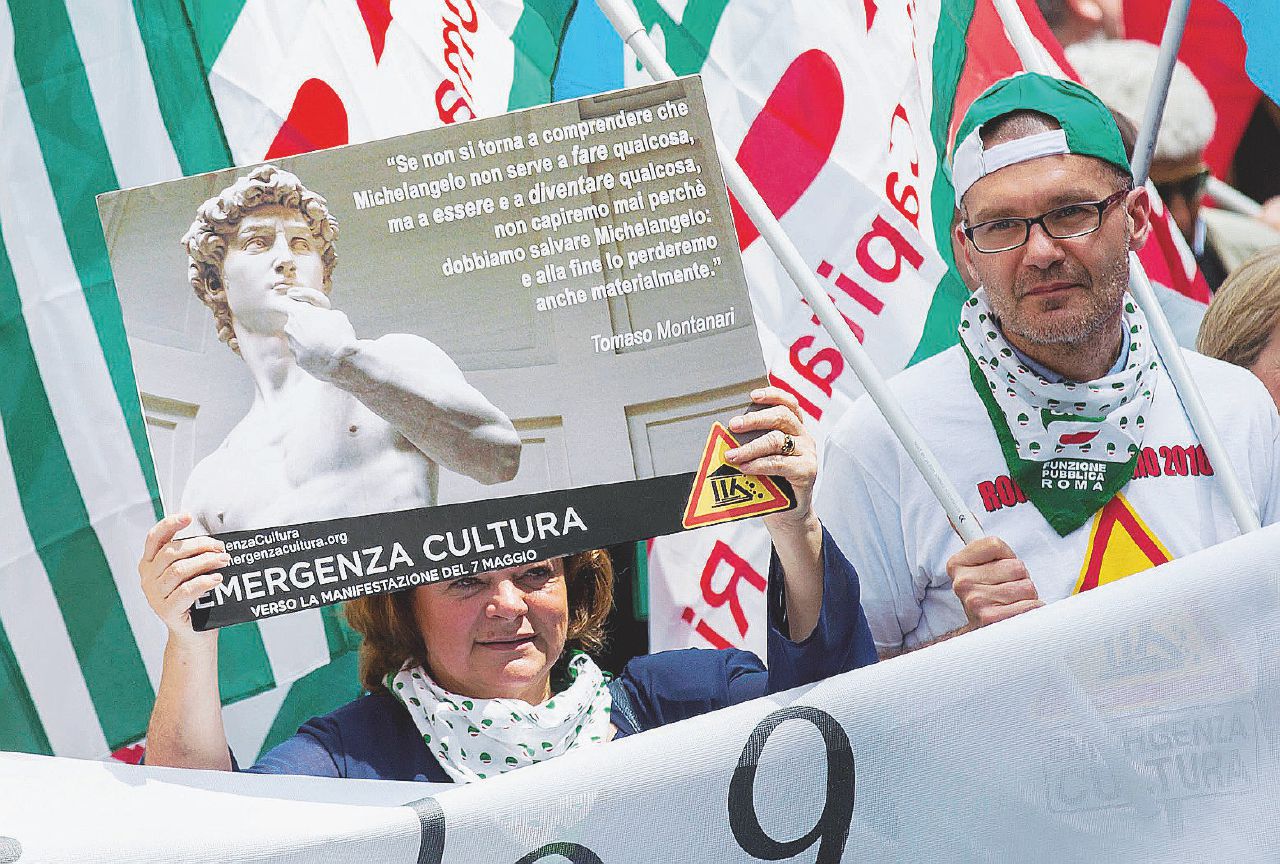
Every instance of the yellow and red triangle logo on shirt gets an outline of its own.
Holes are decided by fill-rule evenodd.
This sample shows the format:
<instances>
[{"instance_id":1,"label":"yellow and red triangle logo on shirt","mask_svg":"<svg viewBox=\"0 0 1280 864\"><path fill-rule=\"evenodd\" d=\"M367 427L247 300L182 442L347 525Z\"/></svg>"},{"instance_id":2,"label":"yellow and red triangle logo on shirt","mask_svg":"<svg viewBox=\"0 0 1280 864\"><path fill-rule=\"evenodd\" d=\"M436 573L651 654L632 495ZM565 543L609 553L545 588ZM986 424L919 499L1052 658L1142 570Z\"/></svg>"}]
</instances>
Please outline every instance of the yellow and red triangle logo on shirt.
<instances>
[{"instance_id":1,"label":"yellow and red triangle logo on shirt","mask_svg":"<svg viewBox=\"0 0 1280 864\"><path fill-rule=\"evenodd\" d=\"M1172 555L1156 535L1137 514L1123 494L1118 494L1095 515L1081 572L1074 593L1083 592L1172 560Z\"/></svg>"}]
</instances>

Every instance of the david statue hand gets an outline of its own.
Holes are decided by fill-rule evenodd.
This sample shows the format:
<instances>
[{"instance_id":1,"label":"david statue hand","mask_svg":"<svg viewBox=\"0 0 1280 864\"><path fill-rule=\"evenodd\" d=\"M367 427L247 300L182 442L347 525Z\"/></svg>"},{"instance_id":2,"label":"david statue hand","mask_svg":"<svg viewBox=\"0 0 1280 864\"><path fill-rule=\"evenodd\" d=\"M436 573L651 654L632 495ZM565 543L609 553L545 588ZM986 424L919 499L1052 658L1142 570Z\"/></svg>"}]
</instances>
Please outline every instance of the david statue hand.
<instances>
[{"instance_id":1,"label":"david statue hand","mask_svg":"<svg viewBox=\"0 0 1280 864\"><path fill-rule=\"evenodd\" d=\"M292 352L299 366L317 379L330 381L342 360L356 352L358 345L358 339L346 314L330 307L328 296L319 291L301 286L289 289L288 296L295 301L291 306L284 332Z\"/></svg>"}]
</instances>

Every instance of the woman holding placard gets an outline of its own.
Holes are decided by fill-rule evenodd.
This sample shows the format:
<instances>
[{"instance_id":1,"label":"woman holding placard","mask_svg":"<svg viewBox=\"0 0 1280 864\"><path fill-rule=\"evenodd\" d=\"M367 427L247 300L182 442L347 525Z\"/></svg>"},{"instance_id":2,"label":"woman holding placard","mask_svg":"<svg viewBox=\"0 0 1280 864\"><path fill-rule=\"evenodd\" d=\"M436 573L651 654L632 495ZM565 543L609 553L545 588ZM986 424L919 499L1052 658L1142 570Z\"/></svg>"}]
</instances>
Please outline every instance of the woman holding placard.
<instances>
[{"instance_id":1,"label":"woman holding placard","mask_svg":"<svg viewBox=\"0 0 1280 864\"><path fill-rule=\"evenodd\" d=\"M858 600L857 574L817 521L810 504L817 465L816 446L802 425L794 397L774 387L752 393L761 409L733 418L730 431L766 433L725 454L743 473L781 476L790 482L798 499L795 509L764 517L774 548L770 570L768 671L754 654L734 649L661 652L632 660L617 679L610 681L584 651L599 650L612 600L612 568L606 553L596 550L348 602L347 617L364 636L360 657L361 679L369 694L323 717L311 719L294 736L265 755L250 771L379 779L468 782L873 663L876 655ZM220 542L208 537L172 539L191 520L180 516L163 519L150 532L139 568L145 595L169 630L163 673L147 738L148 764L226 770L234 768L223 730L218 688L216 631L195 632L188 614L193 601L220 581L217 571L227 560Z\"/></svg>"}]
</instances>

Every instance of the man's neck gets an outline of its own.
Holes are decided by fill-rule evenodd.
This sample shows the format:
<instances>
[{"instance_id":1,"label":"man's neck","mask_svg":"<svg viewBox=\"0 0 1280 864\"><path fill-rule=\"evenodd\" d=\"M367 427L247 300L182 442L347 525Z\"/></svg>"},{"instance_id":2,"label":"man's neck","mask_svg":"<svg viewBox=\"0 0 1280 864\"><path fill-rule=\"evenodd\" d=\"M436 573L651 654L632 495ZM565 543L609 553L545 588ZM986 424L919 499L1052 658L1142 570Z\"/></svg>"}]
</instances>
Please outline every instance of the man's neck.
<instances>
[{"instance_id":1,"label":"man's neck","mask_svg":"<svg viewBox=\"0 0 1280 864\"><path fill-rule=\"evenodd\" d=\"M284 333L266 334L248 332L236 335L242 358L245 362L256 387L255 403L270 405L300 376L306 376L305 372L297 365Z\"/></svg>"},{"instance_id":2,"label":"man's neck","mask_svg":"<svg viewBox=\"0 0 1280 864\"><path fill-rule=\"evenodd\" d=\"M1005 338L1017 351L1041 366L1061 376L1064 380L1076 382L1088 382L1106 376L1115 364L1123 347L1122 313L1117 312L1115 318L1100 329L1098 333L1077 344L1035 344L1006 333Z\"/></svg>"}]
</instances>

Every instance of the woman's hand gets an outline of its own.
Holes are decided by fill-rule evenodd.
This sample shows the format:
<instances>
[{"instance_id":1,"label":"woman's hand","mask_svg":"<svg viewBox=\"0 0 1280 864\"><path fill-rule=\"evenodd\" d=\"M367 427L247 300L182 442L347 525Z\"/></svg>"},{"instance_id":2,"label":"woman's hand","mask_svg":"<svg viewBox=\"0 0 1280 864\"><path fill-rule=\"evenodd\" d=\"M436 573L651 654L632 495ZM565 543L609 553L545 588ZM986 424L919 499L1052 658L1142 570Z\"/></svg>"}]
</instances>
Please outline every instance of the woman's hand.
<instances>
[{"instance_id":1,"label":"woman's hand","mask_svg":"<svg viewBox=\"0 0 1280 864\"><path fill-rule=\"evenodd\" d=\"M223 581L217 569L230 563L222 542L207 536L175 539L175 535L193 522L190 514L165 517L148 532L138 569L145 599L169 630L161 677L147 734L147 763L153 765L219 770L232 769L221 716L217 661L217 630L198 632L191 627L190 608L201 595Z\"/></svg>"},{"instance_id":2,"label":"woman's hand","mask_svg":"<svg viewBox=\"0 0 1280 864\"><path fill-rule=\"evenodd\" d=\"M779 476L791 483L796 500L795 509L765 517L767 527L774 533L775 528L791 529L811 526L817 522L812 510L812 493L817 474L817 445L805 428L799 416L799 406L794 396L776 387L765 387L751 392L752 402L767 407L732 418L729 424L730 431L736 434L759 431L766 433L747 443L726 452L725 459L745 474Z\"/></svg>"},{"instance_id":3,"label":"woman's hand","mask_svg":"<svg viewBox=\"0 0 1280 864\"><path fill-rule=\"evenodd\" d=\"M812 508L812 494L817 472L817 447L800 420L798 403L791 394L774 387L767 387L751 392L753 402L768 407L733 418L728 426L733 433L760 431L766 432L748 443L725 452L725 459L745 474L778 476L790 481L797 505L791 510L765 516L764 521L782 568L789 635L793 641L802 641L811 634L820 617L823 593L822 528Z\"/></svg>"},{"instance_id":4,"label":"woman's hand","mask_svg":"<svg viewBox=\"0 0 1280 864\"><path fill-rule=\"evenodd\" d=\"M199 597L222 582L222 575L215 571L231 562L222 542L206 535L174 540L176 534L191 524L192 516L185 514L163 518L148 532L138 569L144 594L152 609L168 628L171 640L194 646L216 642L216 631L196 632L191 626L190 609Z\"/></svg>"}]
</instances>

